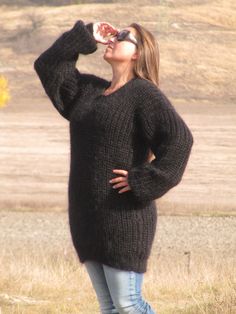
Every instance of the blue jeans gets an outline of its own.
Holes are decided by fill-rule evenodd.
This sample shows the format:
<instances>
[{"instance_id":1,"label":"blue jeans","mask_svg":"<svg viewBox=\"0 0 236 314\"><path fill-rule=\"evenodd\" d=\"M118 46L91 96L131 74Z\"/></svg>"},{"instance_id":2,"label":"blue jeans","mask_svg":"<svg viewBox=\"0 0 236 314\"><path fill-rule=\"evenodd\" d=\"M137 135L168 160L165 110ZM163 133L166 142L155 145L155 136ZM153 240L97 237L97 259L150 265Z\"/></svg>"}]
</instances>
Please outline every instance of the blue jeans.
<instances>
[{"instance_id":1,"label":"blue jeans","mask_svg":"<svg viewBox=\"0 0 236 314\"><path fill-rule=\"evenodd\" d=\"M88 273L97 296L100 308L102 314L139 314L143 313L148 314L155 314L154 310L151 307L142 297L141 292L141 287L143 280L143 273L137 273L133 271L126 271L110 267L110 266L93 261L89 260L84 263Z\"/></svg>"}]
</instances>

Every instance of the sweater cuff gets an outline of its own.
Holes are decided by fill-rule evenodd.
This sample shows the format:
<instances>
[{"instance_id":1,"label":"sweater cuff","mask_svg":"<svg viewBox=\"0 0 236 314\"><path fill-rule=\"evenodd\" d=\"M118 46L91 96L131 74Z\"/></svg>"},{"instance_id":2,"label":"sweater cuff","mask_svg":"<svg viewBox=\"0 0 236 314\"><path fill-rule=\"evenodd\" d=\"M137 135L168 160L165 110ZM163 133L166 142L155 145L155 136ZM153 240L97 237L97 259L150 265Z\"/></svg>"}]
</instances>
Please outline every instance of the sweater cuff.
<instances>
[{"instance_id":1,"label":"sweater cuff","mask_svg":"<svg viewBox=\"0 0 236 314\"><path fill-rule=\"evenodd\" d=\"M93 35L92 27L92 23L85 24L82 20L78 20L70 30L64 33L58 38L53 46L53 54L58 54L62 58L68 60L73 59L77 59L79 53L86 55L90 54L97 50L97 42Z\"/></svg>"},{"instance_id":2,"label":"sweater cuff","mask_svg":"<svg viewBox=\"0 0 236 314\"><path fill-rule=\"evenodd\" d=\"M85 25L87 29L91 34L94 38L93 33L93 24L95 23L90 22L92 23L88 23Z\"/></svg>"},{"instance_id":3,"label":"sweater cuff","mask_svg":"<svg viewBox=\"0 0 236 314\"><path fill-rule=\"evenodd\" d=\"M78 52L86 55L95 52L97 49L97 42L94 37L93 34L93 23L89 23L85 25L85 24L82 20L78 20L74 25L70 32L68 34L70 38L68 38L68 42L73 48L73 45Z\"/></svg>"},{"instance_id":4,"label":"sweater cuff","mask_svg":"<svg viewBox=\"0 0 236 314\"><path fill-rule=\"evenodd\" d=\"M139 166L131 168L128 172L128 183L134 196L137 201L141 202L145 202L155 200L155 195L154 197L149 193L152 192L148 190L147 187L149 185L151 189L151 183L153 182L150 182L150 186L146 181L150 178L143 177L143 174L146 167L150 169L150 164L149 162L145 162L145 163Z\"/></svg>"}]
</instances>

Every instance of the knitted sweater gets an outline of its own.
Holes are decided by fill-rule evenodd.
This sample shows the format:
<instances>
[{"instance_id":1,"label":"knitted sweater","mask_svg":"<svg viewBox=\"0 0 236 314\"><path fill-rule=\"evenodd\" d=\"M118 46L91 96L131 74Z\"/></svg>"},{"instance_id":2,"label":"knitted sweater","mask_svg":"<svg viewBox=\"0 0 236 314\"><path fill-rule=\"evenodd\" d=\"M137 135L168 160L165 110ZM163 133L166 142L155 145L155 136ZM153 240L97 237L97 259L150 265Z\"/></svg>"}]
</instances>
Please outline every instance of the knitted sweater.
<instances>
[{"instance_id":1,"label":"knitted sweater","mask_svg":"<svg viewBox=\"0 0 236 314\"><path fill-rule=\"evenodd\" d=\"M79 54L91 54L97 50L97 43L93 35L93 23L85 24L82 20L78 20L71 29L60 35L54 43L35 60L34 67L48 96L55 107L62 116L69 121L70 137L70 169L68 187L68 211L70 230L74 247L81 263L89 259L103 263L119 269L136 271L141 273L147 271L147 264L156 230L157 218L157 209L155 201L180 182L187 164L193 143L193 137L187 125L161 90L150 81L139 77L134 77L121 87L107 96L102 93L111 85L111 81L95 75L81 72L77 69L76 64ZM121 188L113 189L109 180L121 175L113 174L112 169L123 169L128 171L128 180L131 190L121 193L117 193ZM150 147L155 156L151 162L147 160Z\"/></svg>"}]
</instances>

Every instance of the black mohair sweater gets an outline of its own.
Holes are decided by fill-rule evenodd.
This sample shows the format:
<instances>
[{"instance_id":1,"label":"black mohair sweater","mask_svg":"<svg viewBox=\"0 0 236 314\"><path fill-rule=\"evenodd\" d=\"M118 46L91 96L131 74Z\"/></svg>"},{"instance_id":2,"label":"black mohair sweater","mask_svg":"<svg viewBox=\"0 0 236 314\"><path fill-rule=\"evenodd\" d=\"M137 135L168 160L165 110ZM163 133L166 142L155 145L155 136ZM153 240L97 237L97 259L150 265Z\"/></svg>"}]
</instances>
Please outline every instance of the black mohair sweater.
<instances>
[{"instance_id":1,"label":"black mohair sweater","mask_svg":"<svg viewBox=\"0 0 236 314\"><path fill-rule=\"evenodd\" d=\"M193 137L190 130L163 92L150 81L136 76L117 90L106 96L102 93L109 87L112 82L92 74L82 73L75 67L79 54L91 54L97 50L97 43L93 35L93 23L85 24L82 20L78 20L70 30L64 33L45 51L34 61L34 67L49 98L60 114L69 121L70 131L71 155L68 190L69 198L69 204L68 208L70 229L73 243L81 263L89 259L103 263L119 269L130 270L141 273L147 271L147 263L150 253L156 229L157 219L157 209L155 201L180 182L187 164L193 143ZM122 188L113 189L109 180L121 175L113 174L112 169L123 169L128 171L128 180L131 190L123 193L117 193ZM146 161L150 147L156 158L151 161Z\"/></svg>"}]
</instances>

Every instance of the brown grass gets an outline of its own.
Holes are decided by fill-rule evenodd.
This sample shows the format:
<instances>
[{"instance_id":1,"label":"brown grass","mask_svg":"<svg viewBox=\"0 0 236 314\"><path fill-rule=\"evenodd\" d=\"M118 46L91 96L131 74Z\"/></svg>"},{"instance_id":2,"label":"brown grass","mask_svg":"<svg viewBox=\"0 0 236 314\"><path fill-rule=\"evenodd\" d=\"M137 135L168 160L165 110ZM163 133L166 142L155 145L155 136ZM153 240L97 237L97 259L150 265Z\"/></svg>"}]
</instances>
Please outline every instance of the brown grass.
<instances>
[{"instance_id":1,"label":"brown grass","mask_svg":"<svg viewBox=\"0 0 236 314\"><path fill-rule=\"evenodd\" d=\"M7 249L1 256L0 265L0 307L3 314L14 314L18 313L25 314L47 313L74 314L90 314L100 313L95 293L85 269L78 261L73 251L63 251L51 253L46 251L42 246L31 252L23 250L14 252ZM158 313L167 314L201 314L232 314L235 309L236 292L235 279L235 264L227 256L223 258L213 254L206 259L198 256L192 257L189 265L188 257L176 258L169 256L158 256L154 251L149 261L149 268L144 278L143 295Z\"/></svg>"}]
</instances>

